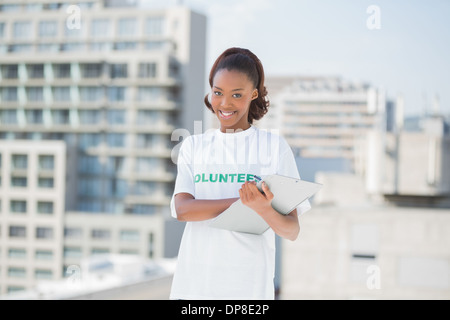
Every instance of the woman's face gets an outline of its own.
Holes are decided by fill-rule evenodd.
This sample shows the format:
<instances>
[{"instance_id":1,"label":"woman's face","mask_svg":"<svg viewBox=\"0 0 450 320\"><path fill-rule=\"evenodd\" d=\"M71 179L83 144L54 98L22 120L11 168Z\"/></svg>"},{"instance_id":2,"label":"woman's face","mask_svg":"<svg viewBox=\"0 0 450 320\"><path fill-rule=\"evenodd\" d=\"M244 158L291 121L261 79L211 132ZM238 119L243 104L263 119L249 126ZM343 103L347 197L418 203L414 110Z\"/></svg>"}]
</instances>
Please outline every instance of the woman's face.
<instances>
[{"instance_id":1,"label":"woman's face","mask_svg":"<svg viewBox=\"0 0 450 320\"><path fill-rule=\"evenodd\" d=\"M215 75L213 79L213 83L211 95L211 103L213 110L220 122L221 126L220 130L223 132L240 129L245 130L249 128L248 115L251 101L258 97L258 91L254 87L253 83L248 79L247 75L241 72L234 70L220 69Z\"/></svg>"}]
</instances>

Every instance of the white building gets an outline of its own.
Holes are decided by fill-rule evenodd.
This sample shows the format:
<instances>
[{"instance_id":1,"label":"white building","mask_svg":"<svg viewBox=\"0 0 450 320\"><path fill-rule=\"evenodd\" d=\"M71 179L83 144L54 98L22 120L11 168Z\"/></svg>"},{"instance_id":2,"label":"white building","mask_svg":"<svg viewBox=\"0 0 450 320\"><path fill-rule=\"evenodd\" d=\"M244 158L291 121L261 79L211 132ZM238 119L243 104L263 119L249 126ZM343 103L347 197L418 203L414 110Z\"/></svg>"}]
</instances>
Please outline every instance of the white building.
<instances>
[{"instance_id":1,"label":"white building","mask_svg":"<svg viewBox=\"0 0 450 320\"><path fill-rule=\"evenodd\" d=\"M283 242L283 262L281 295L285 299L450 299L450 137L444 128L448 128L442 117L434 116L425 119L422 132L405 132L398 126L394 132L371 131L367 134L364 152L363 170L357 175L338 173L319 173L316 180L325 186L315 197L312 210L300 218L301 232L297 242ZM403 122L397 118L397 124Z\"/></svg>"},{"instance_id":2,"label":"white building","mask_svg":"<svg viewBox=\"0 0 450 320\"><path fill-rule=\"evenodd\" d=\"M40 280L62 278L63 252L63 237L66 159L66 150L65 143L61 141L54 141L43 143L39 141L1 141L0 146L0 293L9 292L26 288L36 284Z\"/></svg>"},{"instance_id":3,"label":"white building","mask_svg":"<svg viewBox=\"0 0 450 320\"><path fill-rule=\"evenodd\" d=\"M347 159L353 162L355 157L354 146L356 138L362 135L369 130L379 125L380 117L384 116L386 102L383 90L376 88L365 83L346 81L337 77L304 77L267 77L266 85L270 98L271 104L268 114L260 121L259 126L266 128L277 128L296 152L296 154L304 158L340 158Z\"/></svg>"},{"instance_id":4,"label":"white building","mask_svg":"<svg viewBox=\"0 0 450 320\"><path fill-rule=\"evenodd\" d=\"M64 270L75 261L73 257L105 252L116 253L134 253L148 257L160 257L166 250L162 241L166 238L164 218L167 214L176 172L171 156L173 146L180 141L172 141L172 132L177 128L183 128L193 132L194 122L203 119L203 107L205 64L206 17L181 6L153 9L138 6L136 1L85 0L72 6L73 1L63 0L9 1L1 0L0 5L0 144L10 140L12 145L18 140L38 140L42 147L52 140L64 141L66 146L66 172L57 172L66 178L66 191L62 201L65 205L64 225L58 232L65 230L64 247L60 247L58 272L53 273L52 278L59 278ZM8 285L0 283L2 292L8 292ZM7 271L1 269L2 279L6 279ZM2 254L7 254L8 247L1 247ZM3 178L3 184L10 181Z\"/></svg>"}]
</instances>

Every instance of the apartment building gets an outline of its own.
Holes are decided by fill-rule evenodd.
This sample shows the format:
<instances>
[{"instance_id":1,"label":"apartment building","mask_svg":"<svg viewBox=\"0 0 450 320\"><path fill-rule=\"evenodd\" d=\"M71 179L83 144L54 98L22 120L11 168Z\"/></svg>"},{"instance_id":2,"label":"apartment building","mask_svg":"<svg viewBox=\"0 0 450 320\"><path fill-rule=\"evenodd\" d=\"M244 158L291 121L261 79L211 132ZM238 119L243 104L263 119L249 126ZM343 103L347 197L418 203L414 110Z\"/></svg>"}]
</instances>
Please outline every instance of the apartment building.
<instances>
[{"instance_id":1,"label":"apartment building","mask_svg":"<svg viewBox=\"0 0 450 320\"><path fill-rule=\"evenodd\" d=\"M172 132L177 128L183 128L193 132L194 122L203 119L203 107L201 103L204 93L206 17L182 6L153 9L142 7L138 1L93 0L73 2L64 0L8 1L0 1L0 142L23 140L37 140L43 146L52 141L64 141L66 148L64 211L64 242L68 247L60 249L66 258L61 270L76 262L76 257L105 252L116 253L125 252L154 257L163 255L164 223L162 219L167 215L177 168L171 159L173 147L180 141L172 141ZM93 243L76 246L77 237ZM125 247L115 244L125 238L129 241ZM125 225L127 230L114 229L113 225ZM1 283L3 293L8 290ZM100 215L107 223L101 223ZM51 277L60 277L60 272Z\"/></svg>"},{"instance_id":2,"label":"apartment building","mask_svg":"<svg viewBox=\"0 0 450 320\"><path fill-rule=\"evenodd\" d=\"M2 140L0 144L0 293L15 291L34 285L38 280L56 279L62 276L62 252L64 216L66 149L65 143L61 141L53 141L43 144L38 141L8 141Z\"/></svg>"},{"instance_id":3,"label":"apartment building","mask_svg":"<svg viewBox=\"0 0 450 320\"><path fill-rule=\"evenodd\" d=\"M383 90L362 82L347 81L337 77L302 76L296 77L284 77L268 76L266 83L271 103L270 112L259 122L261 127L279 129L299 157L306 158L342 158L354 162L354 149L355 139L382 122L384 115L386 102Z\"/></svg>"}]
</instances>

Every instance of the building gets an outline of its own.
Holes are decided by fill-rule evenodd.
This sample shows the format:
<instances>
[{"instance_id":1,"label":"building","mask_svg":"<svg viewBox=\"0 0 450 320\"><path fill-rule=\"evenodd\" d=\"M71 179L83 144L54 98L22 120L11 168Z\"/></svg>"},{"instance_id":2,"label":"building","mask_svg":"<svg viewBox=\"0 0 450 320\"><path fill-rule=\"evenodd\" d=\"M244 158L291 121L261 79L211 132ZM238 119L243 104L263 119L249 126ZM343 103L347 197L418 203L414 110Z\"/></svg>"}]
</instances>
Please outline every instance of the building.
<instances>
[{"instance_id":1,"label":"building","mask_svg":"<svg viewBox=\"0 0 450 320\"><path fill-rule=\"evenodd\" d=\"M266 128L278 128L299 157L306 159L310 158L343 159L350 162L350 166L354 167L355 155L355 140L369 130L380 125L385 115L386 101L383 90L362 82L353 82L344 80L338 77L301 76L297 77L272 77L268 76L266 82L271 104L268 114L259 122L260 126Z\"/></svg>"},{"instance_id":2,"label":"building","mask_svg":"<svg viewBox=\"0 0 450 320\"><path fill-rule=\"evenodd\" d=\"M63 141L53 141L42 144L38 141L6 141L2 140L0 144L0 293L20 290L34 285L40 280L61 278L63 270L63 235L65 198L66 147Z\"/></svg>"},{"instance_id":3,"label":"building","mask_svg":"<svg viewBox=\"0 0 450 320\"><path fill-rule=\"evenodd\" d=\"M440 115L422 118L423 128L420 132L408 132L402 129L402 117L395 119L396 125L392 132L374 130L367 133L362 163L364 168L358 174L338 173L319 173L315 179L325 185L314 199L313 209L299 219L302 230L297 242L283 242L283 264L281 294L282 299L437 299L448 300L450 296L450 181L450 138L448 134L448 123Z\"/></svg>"},{"instance_id":4,"label":"building","mask_svg":"<svg viewBox=\"0 0 450 320\"><path fill-rule=\"evenodd\" d=\"M179 139L171 135L178 127L193 132L195 120L203 120L203 109L198 103L204 95L206 17L181 6L153 9L143 7L136 1L88 0L72 5L72 1L60 0L12 1L2 0L0 5L0 144L10 140L9 146L20 140L36 140L43 146L52 141L64 141L66 148L66 171L61 173L66 179L64 200L64 246L60 253L68 259L57 267L64 271L77 255L83 257L94 252L126 252L155 257L163 255L167 250L161 242L166 237L164 218L167 214L177 168L172 160L172 149ZM92 239L100 246L74 245L76 237L80 239ZM125 246L116 245L116 239L129 241ZM9 290L4 284L0 283L1 293ZM61 276L61 270L50 277L57 278ZM9 247L1 247L3 254L9 251ZM126 225L127 231L113 226ZM11 182L4 177L2 184L7 185Z\"/></svg>"}]
</instances>

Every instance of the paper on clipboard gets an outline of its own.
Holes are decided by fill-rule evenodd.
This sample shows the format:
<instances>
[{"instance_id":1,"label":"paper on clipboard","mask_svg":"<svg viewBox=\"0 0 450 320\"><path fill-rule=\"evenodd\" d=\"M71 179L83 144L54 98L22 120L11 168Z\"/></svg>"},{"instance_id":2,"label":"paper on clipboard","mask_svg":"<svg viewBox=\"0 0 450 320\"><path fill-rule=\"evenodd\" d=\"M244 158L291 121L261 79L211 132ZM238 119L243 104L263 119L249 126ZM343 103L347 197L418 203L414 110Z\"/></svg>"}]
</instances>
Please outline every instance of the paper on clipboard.
<instances>
[{"instance_id":1,"label":"paper on clipboard","mask_svg":"<svg viewBox=\"0 0 450 320\"><path fill-rule=\"evenodd\" d=\"M321 184L283 176L279 175L267 175L263 180L268 186L271 191L274 195L272 202L272 207L278 212L285 215L289 214L293 210L300 204L315 194L322 186ZM250 208L242 203L240 198L209 224L212 227L234 231L255 234L263 234L269 227L262 217ZM260 182L257 186L261 191Z\"/></svg>"}]
</instances>

